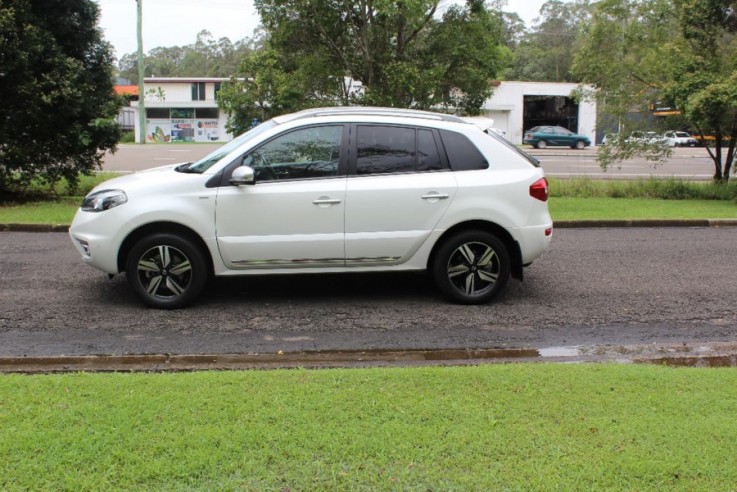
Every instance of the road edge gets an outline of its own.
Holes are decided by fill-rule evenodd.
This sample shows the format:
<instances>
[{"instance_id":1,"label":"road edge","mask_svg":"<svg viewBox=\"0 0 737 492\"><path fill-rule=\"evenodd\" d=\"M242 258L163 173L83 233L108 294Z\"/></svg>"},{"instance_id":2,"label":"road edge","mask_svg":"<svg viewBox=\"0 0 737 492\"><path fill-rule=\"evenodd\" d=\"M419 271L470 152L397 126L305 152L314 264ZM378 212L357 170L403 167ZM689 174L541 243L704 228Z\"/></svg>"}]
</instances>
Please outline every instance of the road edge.
<instances>
[{"instance_id":1,"label":"road edge","mask_svg":"<svg viewBox=\"0 0 737 492\"><path fill-rule=\"evenodd\" d=\"M315 369L340 368L415 366L452 366L509 363L612 363L628 364L636 363L699 367L737 367L737 342L695 342L675 344L618 345L581 346L540 348L445 349L431 350L360 350L227 354L144 354L22 357L0 357L0 373L134 372L179 372L183 371L311 368Z\"/></svg>"}]
</instances>

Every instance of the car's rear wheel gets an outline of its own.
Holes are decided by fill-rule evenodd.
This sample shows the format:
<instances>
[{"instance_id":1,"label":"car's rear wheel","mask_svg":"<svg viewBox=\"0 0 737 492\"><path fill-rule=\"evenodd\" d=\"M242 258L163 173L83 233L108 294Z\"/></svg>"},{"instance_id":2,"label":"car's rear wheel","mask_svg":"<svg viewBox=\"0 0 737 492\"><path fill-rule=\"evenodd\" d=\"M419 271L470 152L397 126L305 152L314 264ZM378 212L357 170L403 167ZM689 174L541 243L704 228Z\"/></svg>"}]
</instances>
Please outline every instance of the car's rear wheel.
<instances>
[{"instance_id":1,"label":"car's rear wheel","mask_svg":"<svg viewBox=\"0 0 737 492\"><path fill-rule=\"evenodd\" d=\"M578 140L575 144L575 149L579 150L583 150L585 147L585 142L581 140Z\"/></svg>"},{"instance_id":2,"label":"car's rear wheel","mask_svg":"<svg viewBox=\"0 0 737 492\"><path fill-rule=\"evenodd\" d=\"M450 237L439 247L432 266L434 279L439 289L453 301L464 304L481 304L489 301L502 291L510 275L510 258L504 243L493 234L479 230L472 230L459 233Z\"/></svg>"},{"instance_id":3,"label":"car's rear wheel","mask_svg":"<svg viewBox=\"0 0 737 492\"><path fill-rule=\"evenodd\" d=\"M547 147L547 143L545 140L541 140L537 142L536 147L539 149L544 149Z\"/></svg>"},{"instance_id":4,"label":"car's rear wheel","mask_svg":"<svg viewBox=\"0 0 737 492\"><path fill-rule=\"evenodd\" d=\"M200 249L188 239L175 234L161 233L144 237L133 246L126 260L126 277L133 290L144 303L154 308L172 309L184 307L192 303L202 291L208 279L208 271L204 257Z\"/></svg>"}]
</instances>

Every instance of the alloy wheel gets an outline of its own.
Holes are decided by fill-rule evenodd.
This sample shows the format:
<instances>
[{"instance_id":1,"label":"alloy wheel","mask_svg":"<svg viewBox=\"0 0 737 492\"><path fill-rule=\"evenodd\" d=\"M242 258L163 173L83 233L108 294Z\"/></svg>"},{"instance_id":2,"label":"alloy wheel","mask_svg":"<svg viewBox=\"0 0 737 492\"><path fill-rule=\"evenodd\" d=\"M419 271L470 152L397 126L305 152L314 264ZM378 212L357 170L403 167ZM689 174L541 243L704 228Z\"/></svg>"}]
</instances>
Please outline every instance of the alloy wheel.
<instances>
[{"instance_id":1,"label":"alloy wheel","mask_svg":"<svg viewBox=\"0 0 737 492\"><path fill-rule=\"evenodd\" d=\"M448 279L454 287L467 296L477 296L485 293L492 289L500 274L500 260L494 249L487 244L480 242L468 242L461 245L450 255L447 267Z\"/></svg>"},{"instance_id":2,"label":"alloy wheel","mask_svg":"<svg viewBox=\"0 0 737 492\"><path fill-rule=\"evenodd\" d=\"M142 254L138 260L136 268L136 273L141 286L150 296L160 299L173 299L183 295L189 287L192 281L192 266L188 257L180 250L174 247L166 245L158 245L149 249Z\"/></svg>"}]
</instances>

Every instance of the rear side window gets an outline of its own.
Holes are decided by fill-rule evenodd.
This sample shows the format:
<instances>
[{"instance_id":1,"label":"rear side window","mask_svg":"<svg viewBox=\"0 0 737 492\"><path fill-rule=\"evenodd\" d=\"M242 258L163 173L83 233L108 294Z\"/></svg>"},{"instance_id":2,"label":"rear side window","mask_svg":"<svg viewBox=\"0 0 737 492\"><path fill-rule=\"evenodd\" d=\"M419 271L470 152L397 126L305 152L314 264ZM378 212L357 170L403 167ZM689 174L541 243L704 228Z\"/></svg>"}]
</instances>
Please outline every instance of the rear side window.
<instances>
[{"instance_id":1,"label":"rear side window","mask_svg":"<svg viewBox=\"0 0 737 492\"><path fill-rule=\"evenodd\" d=\"M443 167L435 137L431 130L402 127L374 125L358 125L356 131L357 154L356 171L359 175L419 172L441 170Z\"/></svg>"},{"instance_id":2,"label":"rear side window","mask_svg":"<svg viewBox=\"0 0 737 492\"><path fill-rule=\"evenodd\" d=\"M429 130L419 129L417 132L417 171L429 171L442 169L442 164L436 141L434 137L433 132Z\"/></svg>"},{"instance_id":3,"label":"rear side window","mask_svg":"<svg viewBox=\"0 0 737 492\"><path fill-rule=\"evenodd\" d=\"M474 144L464 135L454 132L445 130L441 130L441 136L450 164L451 169L455 171L476 170L488 169L489 163Z\"/></svg>"}]
</instances>

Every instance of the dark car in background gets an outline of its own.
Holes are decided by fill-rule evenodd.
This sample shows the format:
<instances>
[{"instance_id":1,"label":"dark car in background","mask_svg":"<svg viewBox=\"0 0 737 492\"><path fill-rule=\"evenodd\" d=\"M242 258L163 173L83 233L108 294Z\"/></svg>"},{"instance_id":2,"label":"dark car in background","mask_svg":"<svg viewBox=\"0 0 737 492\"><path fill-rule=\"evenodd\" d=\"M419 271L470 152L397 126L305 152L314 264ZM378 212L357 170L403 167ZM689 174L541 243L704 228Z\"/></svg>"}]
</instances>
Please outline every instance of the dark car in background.
<instances>
[{"instance_id":1,"label":"dark car in background","mask_svg":"<svg viewBox=\"0 0 737 492\"><path fill-rule=\"evenodd\" d=\"M537 126L524 132L523 144L531 145L539 149L543 149L549 146L567 146L579 150L591 145L590 139L584 135L576 134L565 128L558 126Z\"/></svg>"}]
</instances>

